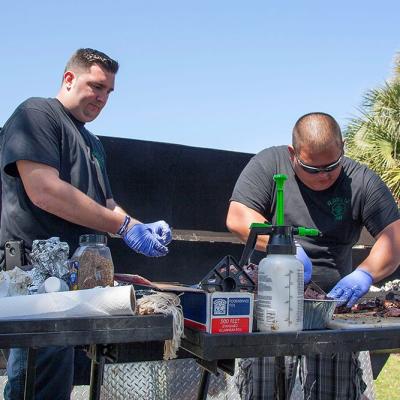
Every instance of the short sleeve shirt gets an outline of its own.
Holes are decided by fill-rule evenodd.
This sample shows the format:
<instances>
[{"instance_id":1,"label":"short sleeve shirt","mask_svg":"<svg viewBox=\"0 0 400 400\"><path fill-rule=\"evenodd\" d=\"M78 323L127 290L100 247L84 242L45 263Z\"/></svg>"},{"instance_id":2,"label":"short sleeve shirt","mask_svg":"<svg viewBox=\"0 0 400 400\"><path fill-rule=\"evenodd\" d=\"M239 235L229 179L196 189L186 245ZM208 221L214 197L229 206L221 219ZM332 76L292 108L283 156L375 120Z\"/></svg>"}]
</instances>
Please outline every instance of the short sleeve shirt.
<instances>
[{"instance_id":1,"label":"short sleeve shirt","mask_svg":"<svg viewBox=\"0 0 400 400\"><path fill-rule=\"evenodd\" d=\"M100 140L86 129L84 124L73 118L57 99L31 98L21 104L5 124L1 132L2 138L1 155L2 205L0 239L0 245L2 249L7 240L22 240L29 250L34 239L47 239L55 236L68 243L72 252L78 245L79 235L87 233L93 233L91 229L66 221L35 206L28 197L25 191L15 163L20 160L28 160L48 165L58 170L60 178L78 189L101 205L106 206L106 200L112 198L112 193L106 171L106 156Z\"/></svg>"},{"instance_id":2,"label":"short sleeve shirt","mask_svg":"<svg viewBox=\"0 0 400 400\"><path fill-rule=\"evenodd\" d=\"M365 166L344 156L341 173L335 183L328 189L321 191L314 191L302 183L294 173L287 146L279 146L265 149L252 158L239 177L234 189L231 200L241 203L263 215L269 222L276 223L276 191L273 176L277 174L284 174L288 176L284 188L284 211L285 225L302 226L320 229L323 237L304 237L298 239L313 262L313 280L326 289L331 287L342 277L351 272L352 264L351 249L359 238L363 225L374 237L387 226L399 218L398 208L388 188L376 174Z\"/></svg>"}]
</instances>

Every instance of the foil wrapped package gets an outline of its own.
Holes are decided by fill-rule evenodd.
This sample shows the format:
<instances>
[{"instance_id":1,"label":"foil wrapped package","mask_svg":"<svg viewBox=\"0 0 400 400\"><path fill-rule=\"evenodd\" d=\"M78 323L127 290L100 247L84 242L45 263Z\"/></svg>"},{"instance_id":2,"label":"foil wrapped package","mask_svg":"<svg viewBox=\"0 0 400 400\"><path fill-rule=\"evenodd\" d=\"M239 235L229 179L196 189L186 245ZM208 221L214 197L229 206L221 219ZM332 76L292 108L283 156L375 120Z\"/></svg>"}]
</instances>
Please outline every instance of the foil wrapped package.
<instances>
[{"instance_id":1,"label":"foil wrapped package","mask_svg":"<svg viewBox=\"0 0 400 400\"><path fill-rule=\"evenodd\" d=\"M26 295L30 293L30 288L32 284L31 272L26 272L16 266L14 269L6 271L0 271L0 297L8 297L13 296Z\"/></svg>"},{"instance_id":2,"label":"foil wrapped package","mask_svg":"<svg viewBox=\"0 0 400 400\"><path fill-rule=\"evenodd\" d=\"M30 255L33 268L31 272L34 286L39 287L48 277L56 277L64 280L68 282L69 269L68 267L69 245L65 242L60 242L59 237L53 237L47 240L33 240L32 249Z\"/></svg>"}]
</instances>

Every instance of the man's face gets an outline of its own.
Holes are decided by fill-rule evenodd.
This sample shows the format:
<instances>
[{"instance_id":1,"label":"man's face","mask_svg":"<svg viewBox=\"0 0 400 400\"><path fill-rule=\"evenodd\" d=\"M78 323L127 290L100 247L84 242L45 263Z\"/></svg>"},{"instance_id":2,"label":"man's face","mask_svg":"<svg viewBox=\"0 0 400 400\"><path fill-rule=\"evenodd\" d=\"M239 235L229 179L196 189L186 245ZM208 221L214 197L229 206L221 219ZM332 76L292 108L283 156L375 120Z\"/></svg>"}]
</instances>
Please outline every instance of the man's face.
<instances>
[{"instance_id":1,"label":"man's face","mask_svg":"<svg viewBox=\"0 0 400 400\"><path fill-rule=\"evenodd\" d=\"M320 151L314 152L304 146L299 152L296 152L292 146L289 146L289 150L290 156L295 173L300 180L309 188L316 191L321 191L327 189L334 184L340 174L342 167L341 162L341 158L343 154L343 147L335 145ZM313 170L313 168L327 169L330 172Z\"/></svg>"},{"instance_id":2,"label":"man's face","mask_svg":"<svg viewBox=\"0 0 400 400\"><path fill-rule=\"evenodd\" d=\"M107 102L109 95L114 89L115 74L107 71L95 63L87 70L82 70L77 72L67 71L64 76L64 84L67 90L65 106L72 114L76 119L84 123L92 121L97 117Z\"/></svg>"}]
</instances>

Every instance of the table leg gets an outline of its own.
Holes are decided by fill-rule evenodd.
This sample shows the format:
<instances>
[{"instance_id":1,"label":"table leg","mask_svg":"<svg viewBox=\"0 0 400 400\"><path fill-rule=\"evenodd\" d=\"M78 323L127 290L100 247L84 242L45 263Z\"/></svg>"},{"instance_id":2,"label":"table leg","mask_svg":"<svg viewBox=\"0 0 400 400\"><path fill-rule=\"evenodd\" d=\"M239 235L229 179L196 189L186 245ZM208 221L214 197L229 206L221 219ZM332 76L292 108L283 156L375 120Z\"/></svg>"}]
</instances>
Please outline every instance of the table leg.
<instances>
[{"instance_id":1,"label":"table leg","mask_svg":"<svg viewBox=\"0 0 400 400\"><path fill-rule=\"evenodd\" d=\"M286 388L285 367L285 357L283 356L277 356L279 357L275 357L275 386L277 391L277 395L276 398L280 400L286 400Z\"/></svg>"},{"instance_id":2,"label":"table leg","mask_svg":"<svg viewBox=\"0 0 400 400\"><path fill-rule=\"evenodd\" d=\"M208 390L211 376L209 371L205 369L203 369L199 388L197 398L197 400L206 400L207 398Z\"/></svg>"},{"instance_id":3,"label":"table leg","mask_svg":"<svg viewBox=\"0 0 400 400\"><path fill-rule=\"evenodd\" d=\"M105 359L102 353L102 345L94 345L94 353L92 357L91 365L90 388L90 393L89 400L100 400L101 387L103 378Z\"/></svg>"},{"instance_id":4,"label":"table leg","mask_svg":"<svg viewBox=\"0 0 400 400\"><path fill-rule=\"evenodd\" d=\"M34 400L35 396L35 391L36 369L36 362L37 348L28 348L27 361L26 370L25 385L24 396L24 400Z\"/></svg>"}]
</instances>

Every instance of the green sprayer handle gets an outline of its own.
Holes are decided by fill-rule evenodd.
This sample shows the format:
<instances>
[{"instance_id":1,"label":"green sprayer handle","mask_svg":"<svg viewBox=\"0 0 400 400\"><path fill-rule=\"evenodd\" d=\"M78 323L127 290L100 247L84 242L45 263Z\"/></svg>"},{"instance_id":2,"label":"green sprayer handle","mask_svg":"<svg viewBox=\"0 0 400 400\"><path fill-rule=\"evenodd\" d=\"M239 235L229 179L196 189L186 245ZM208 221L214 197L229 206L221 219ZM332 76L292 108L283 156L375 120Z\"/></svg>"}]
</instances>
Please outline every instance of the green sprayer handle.
<instances>
[{"instance_id":1,"label":"green sprayer handle","mask_svg":"<svg viewBox=\"0 0 400 400\"><path fill-rule=\"evenodd\" d=\"M287 176L283 174L277 174L273 176L273 178L276 184L277 190L277 202L276 223L279 227L284 225L284 192L283 190L285 181L287 180Z\"/></svg>"},{"instance_id":2,"label":"green sprayer handle","mask_svg":"<svg viewBox=\"0 0 400 400\"><path fill-rule=\"evenodd\" d=\"M320 236L321 234L321 233L318 229L302 227L298 227L294 229L297 230L297 235L302 236Z\"/></svg>"}]
</instances>

